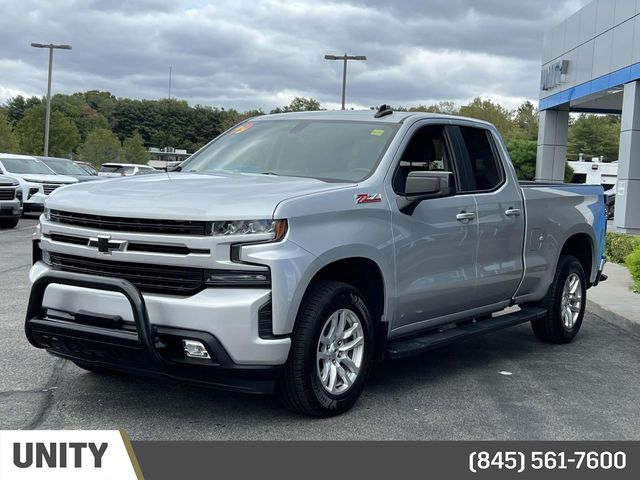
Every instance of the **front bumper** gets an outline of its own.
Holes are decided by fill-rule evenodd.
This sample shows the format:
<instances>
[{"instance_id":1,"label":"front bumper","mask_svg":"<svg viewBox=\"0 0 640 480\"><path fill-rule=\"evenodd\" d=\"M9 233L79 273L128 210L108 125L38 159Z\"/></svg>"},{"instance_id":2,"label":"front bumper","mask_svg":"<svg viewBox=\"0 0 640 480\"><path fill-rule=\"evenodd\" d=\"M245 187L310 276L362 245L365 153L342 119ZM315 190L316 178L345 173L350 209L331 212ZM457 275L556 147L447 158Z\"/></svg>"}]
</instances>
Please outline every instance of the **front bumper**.
<instances>
[{"instance_id":1,"label":"front bumper","mask_svg":"<svg viewBox=\"0 0 640 480\"><path fill-rule=\"evenodd\" d=\"M268 291L247 291L207 289L191 297L186 298L163 295L143 295L129 282L119 279L50 270L43 262L37 262L31 270L32 289L25 326L27 338L35 347L44 348L56 355L83 363L139 374L149 374L216 387L246 392L270 393L288 354L290 338L260 339L258 332L257 309L271 298ZM192 359L183 356L181 342L183 338L200 340L211 354L212 360Z\"/></svg>"},{"instance_id":2,"label":"front bumper","mask_svg":"<svg viewBox=\"0 0 640 480\"><path fill-rule=\"evenodd\" d=\"M0 218L14 218L19 217L22 213L22 207L21 202L17 199L14 200L0 201Z\"/></svg>"}]
</instances>

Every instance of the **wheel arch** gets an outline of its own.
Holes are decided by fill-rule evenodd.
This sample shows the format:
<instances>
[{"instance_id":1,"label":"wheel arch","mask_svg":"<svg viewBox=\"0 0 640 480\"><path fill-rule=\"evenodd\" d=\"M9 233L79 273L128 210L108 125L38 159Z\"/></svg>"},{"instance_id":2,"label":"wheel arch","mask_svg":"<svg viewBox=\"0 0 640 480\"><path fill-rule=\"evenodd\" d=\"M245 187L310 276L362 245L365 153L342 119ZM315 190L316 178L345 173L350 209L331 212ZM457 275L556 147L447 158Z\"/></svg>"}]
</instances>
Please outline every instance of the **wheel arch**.
<instances>
[{"instance_id":1,"label":"wheel arch","mask_svg":"<svg viewBox=\"0 0 640 480\"><path fill-rule=\"evenodd\" d=\"M594 264L595 248L593 239L589 234L582 232L569 236L561 249L559 259L566 255L571 255L577 258L580 262L584 270L588 285L591 286L592 282L592 275Z\"/></svg>"},{"instance_id":2,"label":"wheel arch","mask_svg":"<svg viewBox=\"0 0 640 480\"><path fill-rule=\"evenodd\" d=\"M361 292L369 308L374 324L377 357L381 357L388 334L388 317L390 313L392 298L390 282L381 263L366 255L353 255L333 258L329 261L316 264L308 280L301 289L300 301L295 306L296 315L305 294L316 281L329 280L347 283Z\"/></svg>"}]
</instances>

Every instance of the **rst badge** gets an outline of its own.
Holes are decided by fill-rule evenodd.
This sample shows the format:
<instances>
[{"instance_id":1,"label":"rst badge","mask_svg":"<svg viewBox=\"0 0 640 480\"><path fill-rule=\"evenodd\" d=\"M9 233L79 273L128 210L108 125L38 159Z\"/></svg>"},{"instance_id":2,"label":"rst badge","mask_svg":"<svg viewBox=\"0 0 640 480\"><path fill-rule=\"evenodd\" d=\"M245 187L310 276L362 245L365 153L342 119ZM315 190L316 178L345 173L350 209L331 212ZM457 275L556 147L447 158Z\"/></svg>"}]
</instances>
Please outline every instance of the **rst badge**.
<instances>
[{"instance_id":1,"label":"rst badge","mask_svg":"<svg viewBox=\"0 0 640 480\"><path fill-rule=\"evenodd\" d=\"M379 193L372 195L364 193L365 194L358 194L355 196L356 200L356 204L379 203L382 201L382 195Z\"/></svg>"}]
</instances>

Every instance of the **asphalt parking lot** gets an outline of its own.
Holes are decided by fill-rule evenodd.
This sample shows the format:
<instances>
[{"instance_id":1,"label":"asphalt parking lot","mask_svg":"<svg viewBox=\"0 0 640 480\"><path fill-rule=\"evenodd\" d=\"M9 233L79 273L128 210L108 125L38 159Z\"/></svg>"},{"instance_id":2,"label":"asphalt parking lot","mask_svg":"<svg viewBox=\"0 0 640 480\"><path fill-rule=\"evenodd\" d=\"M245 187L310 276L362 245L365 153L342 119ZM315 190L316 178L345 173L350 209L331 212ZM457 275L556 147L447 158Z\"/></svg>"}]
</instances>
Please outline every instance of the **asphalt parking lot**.
<instances>
[{"instance_id":1,"label":"asphalt parking lot","mask_svg":"<svg viewBox=\"0 0 640 480\"><path fill-rule=\"evenodd\" d=\"M274 398L227 393L153 380L120 375L102 376L86 372L29 345L23 334L23 324L28 292L27 274L30 264L30 239L37 220L23 219L16 230L0 230L0 429L125 429L134 440L208 439L212 440L291 439L345 440L404 439L470 440L475 439L569 440L574 439L640 439L640 339L588 313L579 338L568 346L550 346L539 343L526 325L477 338L406 361L379 364L356 408L340 417L317 421L283 411Z\"/></svg>"}]
</instances>

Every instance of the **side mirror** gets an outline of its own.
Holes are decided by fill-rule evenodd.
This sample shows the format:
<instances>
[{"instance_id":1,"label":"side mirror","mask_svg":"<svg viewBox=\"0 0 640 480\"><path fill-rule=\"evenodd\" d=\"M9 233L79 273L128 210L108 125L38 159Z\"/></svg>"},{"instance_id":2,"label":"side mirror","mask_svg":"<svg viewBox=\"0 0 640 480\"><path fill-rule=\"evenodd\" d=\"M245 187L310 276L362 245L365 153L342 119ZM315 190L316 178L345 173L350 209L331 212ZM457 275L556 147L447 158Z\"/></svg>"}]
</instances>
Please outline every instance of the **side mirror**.
<instances>
[{"instance_id":1,"label":"side mirror","mask_svg":"<svg viewBox=\"0 0 640 480\"><path fill-rule=\"evenodd\" d=\"M419 203L424 200L438 198L442 198L455 195L455 184L454 177L452 172L435 171L415 171L409 173L405 185L405 192L404 196L398 198L398 206L401 212L411 215Z\"/></svg>"}]
</instances>

